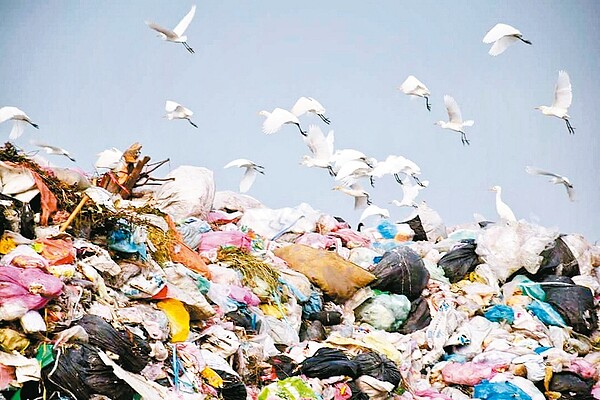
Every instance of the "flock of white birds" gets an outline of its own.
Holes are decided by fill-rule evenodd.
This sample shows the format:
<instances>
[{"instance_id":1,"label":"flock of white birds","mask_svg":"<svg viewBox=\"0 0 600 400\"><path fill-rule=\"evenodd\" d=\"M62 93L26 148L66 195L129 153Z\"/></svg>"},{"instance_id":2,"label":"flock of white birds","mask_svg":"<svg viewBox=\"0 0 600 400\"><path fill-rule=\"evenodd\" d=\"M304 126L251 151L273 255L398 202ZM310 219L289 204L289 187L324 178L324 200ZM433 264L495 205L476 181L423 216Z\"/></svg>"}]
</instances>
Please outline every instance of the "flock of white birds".
<instances>
[{"instance_id":1,"label":"flock of white birds","mask_svg":"<svg viewBox=\"0 0 600 400\"><path fill-rule=\"evenodd\" d=\"M311 125L304 131L299 118L308 113L316 114L327 126L332 122L325 116L325 107L315 98L301 96L289 110L277 107L270 112L263 110L258 113L265 118L262 125L262 132L269 135L279 132L285 125L295 125L301 134L311 154L303 156L301 164L305 166L326 169L336 183L333 189L354 198L354 209L364 209L360 218L361 222L371 216L389 217L389 211L374 204L362 181L367 180L372 187L376 180L390 174L401 186L404 197L400 200L393 200L389 203L399 207L417 207L416 199L420 191L430 185L427 180L420 181L421 168L412 161L400 155L389 155L384 161L379 161L355 149L334 149L334 133L331 129L326 136L317 125ZM545 115L565 120L569 134L575 134L569 119L568 110L572 101L572 91L569 75L564 71L559 71L552 105L535 107ZM492 44L488 54L496 56L518 41L531 45L530 41L524 39L520 31L510 25L498 23L484 36L483 43ZM448 115L448 121L436 121L435 125L460 133L462 145L470 145L464 128L474 126L474 120L463 120L460 108L456 100L451 95L444 95L443 99ZM182 44L191 54L195 51L188 45L185 33L195 14L195 4L172 31L152 22L145 23L164 40ZM25 112L14 106L0 107L0 123L11 120L13 125L8 139L13 140L22 135L27 124L38 127ZM239 192L244 193L249 191L258 174L264 174L264 167L250 160L242 158L230 161L224 168L237 167L246 169L239 185ZM400 86L399 90L409 96L425 98L426 108L431 111L430 90L414 76L410 74ZM179 119L187 120L193 127L198 127L191 119L193 111L174 101L168 99L165 104L166 118L170 120ZM574 200L573 186L567 177L527 165L526 173L551 177L549 182L565 185L570 201ZM123 153L113 148L99 153L95 168L116 168ZM516 217L508 205L501 200L501 187L495 186L489 189L496 192L496 209L500 218L506 221L516 221ZM75 161L68 151L48 144L31 141L48 154L61 155Z\"/></svg>"}]
</instances>

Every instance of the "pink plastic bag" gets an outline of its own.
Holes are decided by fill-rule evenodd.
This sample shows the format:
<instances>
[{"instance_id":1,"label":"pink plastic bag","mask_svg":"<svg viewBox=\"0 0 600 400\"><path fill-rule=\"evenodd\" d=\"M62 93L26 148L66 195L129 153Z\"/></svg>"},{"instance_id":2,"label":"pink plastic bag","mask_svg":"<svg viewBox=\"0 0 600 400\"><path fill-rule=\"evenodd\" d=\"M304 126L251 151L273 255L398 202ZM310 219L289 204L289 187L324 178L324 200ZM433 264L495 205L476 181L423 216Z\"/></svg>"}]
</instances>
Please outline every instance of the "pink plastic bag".
<instances>
[{"instance_id":1,"label":"pink plastic bag","mask_svg":"<svg viewBox=\"0 0 600 400\"><path fill-rule=\"evenodd\" d=\"M229 286L230 291L228 297L239 302L244 303L251 306L257 306L260 304L260 300L257 295L253 293L253 292L246 288L234 285Z\"/></svg>"},{"instance_id":2,"label":"pink plastic bag","mask_svg":"<svg viewBox=\"0 0 600 400\"><path fill-rule=\"evenodd\" d=\"M487 364L468 362L462 363L450 362L443 367L442 372L443 379L446 383L450 383L474 386L479 383L484 379L489 379L496 373L491 365Z\"/></svg>"},{"instance_id":3,"label":"pink plastic bag","mask_svg":"<svg viewBox=\"0 0 600 400\"><path fill-rule=\"evenodd\" d=\"M294 243L306 245L314 248L323 249L328 249L336 246L336 239L330 236L325 236L318 233L309 232L303 234L294 241Z\"/></svg>"},{"instance_id":4,"label":"pink plastic bag","mask_svg":"<svg viewBox=\"0 0 600 400\"><path fill-rule=\"evenodd\" d=\"M251 250L251 239L245 233L238 231L215 231L213 232L207 232L201 235L200 243L197 249L200 252L211 251L209 250L217 249L224 246L232 246L245 249L249 251Z\"/></svg>"},{"instance_id":5,"label":"pink plastic bag","mask_svg":"<svg viewBox=\"0 0 600 400\"><path fill-rule=\"evenodd\" d=\"M2 266L0 269L0 320L5 319L17 319L29 310L36 310L45 306L52 298L56 297L62 292L63 282L59 279L36 268L21 268L10 266Z\"/></svg>"}]
</instances>

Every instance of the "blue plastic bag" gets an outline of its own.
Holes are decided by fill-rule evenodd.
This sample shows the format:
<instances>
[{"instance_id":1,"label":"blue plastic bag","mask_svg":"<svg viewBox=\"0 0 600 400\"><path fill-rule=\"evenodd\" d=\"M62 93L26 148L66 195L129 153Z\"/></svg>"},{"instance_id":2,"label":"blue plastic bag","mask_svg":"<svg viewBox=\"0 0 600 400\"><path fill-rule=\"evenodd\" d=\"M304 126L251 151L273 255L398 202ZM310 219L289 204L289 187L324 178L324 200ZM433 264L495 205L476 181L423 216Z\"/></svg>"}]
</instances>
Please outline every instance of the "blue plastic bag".
<instances>
[{"instance_id":1,"label":"blue plastic bag","mask_svg":"<svg viewBox=\"0 0 600 400\"><path fill-rule=\"evenodd\" d=\"M488 380L484 380L474 387L474 398L479 398L483 400L531 400L530 396L516 385L510 382L489 382Z\"/></svg>"},{"instance_id":2,"label":"blue plastic bag","mask_svg":"<svg viewBox=\"0 0 600 400\"><path fill-rule=\"evenodd\" d=\"M546 325L551 325L555 326L566 327L566 324L563 319L561 315L548 303L534 299L534 301L525 308L530 311L542 322Z\"/></svg>"},{"instance_id":3,"label":"blue plastic bag","mask_svg":"<svg viewBox=\"0 0 600 400\"><path fill-rule=\"evenodd\" d=\"M384 219L377 225L377 229L383 238L388 239L392 239L396 236L397 232L397 227L392 223L386 219Z\"/></svg>"},{"instance_id":4,"label":"blue plastic bag","mask_svg":"<svg viewBox=\"0 0 600 400\"><path fill-rule=\"evenodd\" d=\"M518 275L513 278L512 282L517 282L520 289L523 293L530 297L541 301L545 301L546 294L541 285L535 282L523 275Z\"/></svg>"},{"instance_id":5,"label":"blue plastic bag","mask_svg":"<svg viewBox=\"0 0 600 400\"><path fill-rule=\"evenodd\" d=\"M498 322L505 321L509 324L512 324L514 321L514 312L512 308L508 306L504 305L495 305L489 309L484 313L484 317L489 320L493 322Z\"/></svg>"}]
</instances>

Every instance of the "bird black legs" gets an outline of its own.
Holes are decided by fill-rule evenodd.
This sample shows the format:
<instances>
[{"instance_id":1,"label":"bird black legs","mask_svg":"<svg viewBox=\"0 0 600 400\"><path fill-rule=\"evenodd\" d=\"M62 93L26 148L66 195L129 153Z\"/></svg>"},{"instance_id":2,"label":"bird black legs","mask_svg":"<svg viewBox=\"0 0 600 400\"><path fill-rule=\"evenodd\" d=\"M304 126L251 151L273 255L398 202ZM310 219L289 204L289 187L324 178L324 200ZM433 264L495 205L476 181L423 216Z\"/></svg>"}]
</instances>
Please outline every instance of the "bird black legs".
<instances>
[{"instance_id":1,"label":"bird black legs","mask_svg":"<svg viewBox=\"0 0 600 400\"><path fill-rule=\"evenodd\" d=\"M299 124L295 124L298 128L301 134L306 137L307 135L307 133L301 129L301 128Z\"/></svg>"},{"instance_id":2,"label":"bird black legs","mask_svg":"<svg viewBox=\"0 0 600 400\"><path fill-rule=\"evenodd\" d=\"M30 123L28 124L31 124L34 128L39 129L39 126L36 124L32 122L28 121L26 121Z\"/></svg>"},{"instance_id":3,"label":"bird black legs","mask_svg":"<svg viewBox=\"0 0 600 400\"><path fill-rule=\"evenodd\" d=\"M372 175L370 175L369 178L369 180L371 187L374 187L374 179Z\"/></svg>"},{"instance_id":4,"label":"bird black legs","mask_svg":"<svg viewBox=\"0 0 600 400\"><path fill-rule=\"evenodd\" d=\"M372 203L372 202L369 195L367 193L366 198L366 203L367 205L371 205Z\"/></svg>"},{"instance_id":5,"label":"bird black legs","mask_svg":"<svg viewBox=\"0 0 600 400\"><path fill-rule=\"evenodd\" d=\"M412 176L413 178L418 185L422 187L426 187L427 186L423 184L417 176L413 175Z\"/></svg>"},{"instance_id":6,"label":"bird black legs","mask_svg":"<svg viewBox=\"0 0 600 400\"><path fill-rule=\"evenodd\" d=\"M400 183L398 184L403 185L403 183L398 174L396 173L393 174L393 175L397 183Z\"/></svg>"},{"instance_id":7,"label":"bird black legs","mask_svg":"<svg viewBox=\"0 0 600 400\"><path fill-rule=\"evenodd\" d=\"M193 49L185 42L182 42L182 43L187 50L191 53L195 53Z\"/></svg>"},{"instance_id":8,"label":"bird black legs","mask_svg":"<svg viewBox=\"0 0 600 400\"><path fill-rule=\"evenodd\" d=\"M193 122L189 119L187 119L190 124L196 128L198 128L198 126Z\"/></svg>"},{"instance_id":9,"label":"bird black legs","mask_svg":"<svg viewBox=\"0 0 600 400\"><path fill-rule=\"evenodd\" d=\"M424 96L424 97L426 101L426 106L429 112L430 110L431 112L431 105L430 105L428 96Z\"/></svg>"},{"instance_id":10,"label":"bird black legs","mask_svg":"<svg viewBox=\"0 0 600 400\"><path fill-rule=\"evenodd\" d=\"M573 128L568 119L564 118L565 121L568 129L568 132L571 134L575 134L574 130L576 129L574 128Z\"/></svg>"},{"instance_id":11,"label":"bird black legs","mask_svg":"<svg viewBox=\"0 0 600 400\"><path fill-rule=\"evenodd\" d=\"M330 176L335 177L336 175L336 173L334 171L332 166L330 165L328 165L327 168L330 175Z\"/></svg>"},{"instance_id":12,"label":"bird black legs","mask_svg":"<svg viewBox=\"0 0 600 400\"><path fill-rule=\"evenodd\" d=\"M461 141L463 145L470 145L470 143L466 136L466 134L462 131L460 131L461 135Z\"/></svg>"},{"instance_id":13,"label":"bird black legs","mask_svg":"<svg viewBox=\"0 0 600 400\"><path fill-rule=\"evenodd\" d=\"M518 37L518 39L525 43L529 45L532 45L532 42L528 40L521 38L523 37Z\"/></svg>"},{"instance_id":14,"label":"bird black legs","mask_svg":"<svg viewBox=\"0 0 600 400\"><path fill-rule=\"evenodd\" d=\"M323 122L329 125L331 121L326 117L322 114L317 114L321 119Z\"/></svg>"}]
</instances>

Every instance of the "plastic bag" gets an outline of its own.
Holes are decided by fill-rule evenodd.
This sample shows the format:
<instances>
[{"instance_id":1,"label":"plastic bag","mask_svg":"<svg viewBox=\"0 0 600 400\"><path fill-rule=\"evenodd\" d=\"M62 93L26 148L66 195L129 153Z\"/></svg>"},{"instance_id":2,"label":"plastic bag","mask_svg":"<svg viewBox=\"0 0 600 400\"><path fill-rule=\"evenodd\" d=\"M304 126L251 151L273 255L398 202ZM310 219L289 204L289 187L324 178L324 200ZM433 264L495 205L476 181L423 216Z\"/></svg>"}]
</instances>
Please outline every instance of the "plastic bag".
<instances>
[{"instance_id":1,"label":"plastic bag","mask_svg":"<svg viewBox=\"0 0 600 400\"><path fill-rule=\"evenodd\" d=\"M484 380L488 380L495 375L495 372L492 365L482 363L464 362L466 363L448 362L442 369L442 374L443 378L446 383L473 386L477 385Z\"/></svg>"},{"instance_id":2,"label":"plastic bag","mask_svg":"<svg viewBox=\"0 0 600 400\"><path fill-rule=\"evenodd\" d=\"M203 167L187 166L180 166L169 173L165 179L172 179L160 186L154 194L154 198L157 206L160 210L168 214L176 221L181 221L189 217L196 217L204 219L212 207L215 193L215 186L213 176L213 171Z\"/></svg>"},{"instance_id":3,"label":"plastic bag","mask_svg":"<svg viewBox=\"0 0 600 400\"><path fill-rule=\"evenodd\" d=\"M425 267L422 259L415 251L410 248L402 245L401 247L385 253L382 258L372 271L377 278L370 286L375 289L403 295L413 300L419 297L429 281L429 272Z\"/></svg>"},{"instance_id":4,"label":"plastic bag","mask_svg":"<svg viewBox=\"0 0 600 400\"><path fill-rule=\"evenodd\" d=\"M193 217L189 217L177 224L177 229L182 236L185 243L191 248L195 250L198 246L202 238L202 234L211 231L211 227L206 221Z\"/></svg>"},{"instance_id":5,"label":"plastic bag","mask_svg":"<svg viewBox=\"0 0 600 400\"><path fill-rule=\"evenodd\" d=\"M539 255L543 257L540 267L536 276L555 275L575 276L579 274L579 267L577 261L568 246L563 240L564 234L555 239L554 243L551 247L546 249Z\"/></svg>"},{"instance_id":6,"label":"plastic bag","mask_svg":"<svg viewBox=\"0 0 600 400\"><path fill-rule=\"evenodd\" d=\"M396 332L404 322L408 316L411 306L410 302L406 296L402 295L382 293L366 301L355 310L356 318L367 323L376 328L392 332Z\"/></svg>"},{"instance_id":7,"label":"plastic bag","mask_svg":"<svg viewBox=\"0 0 600 400\"><path fill-rule=\"evenodd\" d=\"M352 360L357 363L359 367L358 375L367 375L375 378L379 380L391 383L393 386L392 390L398 386L401 380L401 375L399 370L395 363L389 359L384 355L373 352L369 352L365 353L361 353Z\"/></svg>"},{"instance_id":8,"label":"plastic bag","mask_svg":"<svg viewBox=\"0 0 600 400\"><path fill-rule=\"evenodd\" d=\"M514 321L514 312L512 308L508 306L504 305L495 305L490 308L484 313L485 318L493 322L498 322L505 321L509 324L512 324Z\"/></svg>"},{"instance_id":9,"label":"plastic bag","mask_svg":"<svg viewBox=\"0 0 600 400\"><path fill-rule=\"evenodd\" d=\"M429 307L428 303L425 298L421 297L411 302L411 307L408 316L397 332L404 334L409 334L421 329L428 327L431 321L431 316Z\"/></svg>"},{"instance_id":10,"label":"plastic bag","mask_svg":"<svg viewBox=\"0 0 600 400\"><path fill-rule=\"evenodd\" d=\"M171 340L173 343L186 341L190 331L190 317L182 302L175 299L166 299L158 302L156 306L165 313L170 322Z\"/></svg>"},{"instance_id":11,"label":"plastic bag","mask_svg":"<svg viewBox=\"0 0 600 400\"><path fill-rule=\"evenodd\" d=\"M566 371L553 373L549 383L549 390L562 393L566 396L570 394L581 395L589 395L594 383L594 379L584 379L575 373ZM576 397L568 397L572 399Z\"/></svg>"},{"instance_id":12,"label":"plastic bag","mask_svg":"<svg viewBox=\"0 0 600 400\"><path fill-rule=\"evenodd\" d=\"M531 400L530 396L516 385L510 382L490 382L485 380L475 386L473 396L480 399L485 400L489 399L492 400Z\"/></svg>"},{"instance_id":13,"label":"plastic bag","mask_svg":"<svg viewBox=\"0 0 600 400\"><path fill-rule=\"evenodd\" d=\"M315 249L308 246L294 244L274 250L274 254L286 261L291 268L306 275L311 282L321 288L325 294L329 295L333 299L339 301L343 301L349 298L359 289L365 286L375 279L375 276L352 263L342 258L336 254L325 250Z\"/></svg>"},{"instance_id":14,"label":"plastic bag","mask_svg":"<svg viewBox=\"0 0 600 400\"><path fill-rule=\"evenodd\" d=\"M237 247L244 250L251 251L251 240L249 236L240 231L210 231L212 232L207 232L200 235L200 240L197 249L200 252L205 252L213 250L217 250L222 247Z\"/></svg>"},{"instance_id":15,"label":"plastic bag","mask_svg":"<svg viewBox=\"0 0 600 400\"><path fill-rule=\"evenodd\" d=\"M551 325L555 326L566 327L566 325L563 319L559 313L555 310L554 310L550 304L538 300L535 300L525 308L530 311L542 322L547 325Z\"/></svg>"},{"instance_id":16,"label":"plastic bag","mask_svg":"<svg viewBox=\"0 0 600 400\"><path fill-rule=\"evenodd\" d=\"M291 400L314 399L318 399L320 398L307 383L298 377L291 377L273 383L264 387L258 396L256 400L279 399Z\"/></svg>"},{"instance_id":17,"label":"plastic bag","mask_svg":"<svg viewBox=\"0 0 600 400\"><path fill-rule=\"evenodd\" d=\"M324 347L318 350L313 356L306 359L300 364L300 369L301 373L309 377L314 377L322 379L328 378L334 376L347 376L353 378L359 377L359 367L358 363L349 359L342 350Z\"/></svg>"},{"instance_id":18,"label":"plastic bag","mask_svg":"<svg viewBox=\"0 0 600 400\"><path fill-rule=\"evenodd\" d=\"M594 331L598 328L598 319L597 314L594 310L594 299L592 291L588 288L583 286L575 285L571 278L552 275L544 278L543 282L546 294L546 302L552 306L562 317L566 323L575 331L582 334L587 335ZM556 282L556 285L551 284Z\"/></svg>"},{"instance_id":19,"label":"plastic bag","mask_svg":"<svg viewBox=\"0 0 600 400\"><path fill-rule=\"evenodd\" d=\"M462 241L455 246L438 261L438 265L443 268L445 276L448 278L451 283L457 282L464 278L466 274L473 270L480 263L478 256L475 251L476 247L475 241L466 239Z\"/></svg>"},{"instance_id":20,"label":"plastic bag","mask_svg":"<svg viewBox=\"0 0 600 400\"><path fill-rule=\"evenodd\" d=\"M416 209L406 222L414 232L413 241L425 241L436 242L447 237L447 233L445 225L440 215L435 210L431 208L423 201L418 204Z\"/></svg>"}]
</instances>

